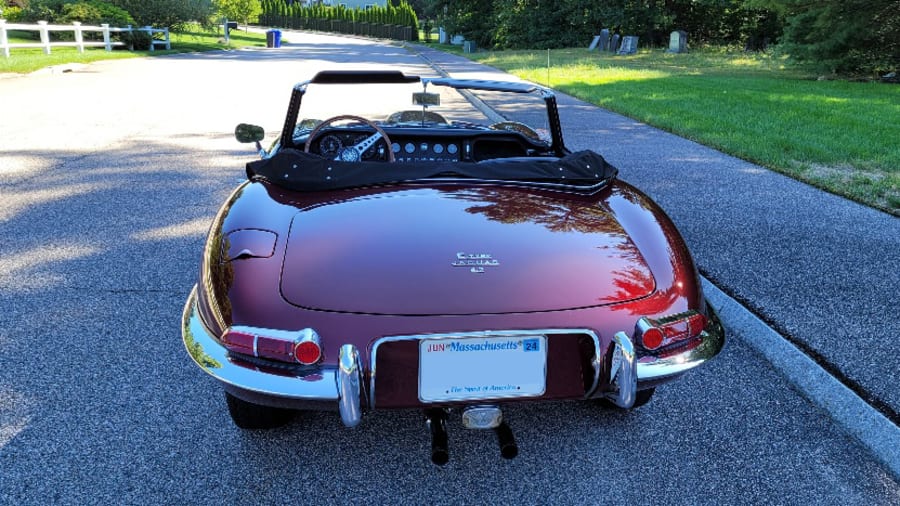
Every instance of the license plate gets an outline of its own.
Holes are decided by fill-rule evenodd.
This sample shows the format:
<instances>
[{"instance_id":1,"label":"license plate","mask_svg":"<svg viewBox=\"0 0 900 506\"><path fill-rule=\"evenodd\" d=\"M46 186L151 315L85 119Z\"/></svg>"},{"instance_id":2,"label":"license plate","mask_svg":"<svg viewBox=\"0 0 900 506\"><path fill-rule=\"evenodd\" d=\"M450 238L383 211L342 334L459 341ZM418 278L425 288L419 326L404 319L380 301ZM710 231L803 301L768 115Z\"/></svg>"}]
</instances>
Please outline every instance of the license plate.
<instances>
[{"instance_id":1,"label":"license plate","mask_svg":"<svg viewBox=\"0 0 900 506\"><path fill-rule=\"evenodd\" d=\"M521 336L447 338L423 339L419 345L419 399L424 402L494 399L541 396L545 393L546 383L547 340L545 335L525 335Z\"/></svg>"}]
</instances>

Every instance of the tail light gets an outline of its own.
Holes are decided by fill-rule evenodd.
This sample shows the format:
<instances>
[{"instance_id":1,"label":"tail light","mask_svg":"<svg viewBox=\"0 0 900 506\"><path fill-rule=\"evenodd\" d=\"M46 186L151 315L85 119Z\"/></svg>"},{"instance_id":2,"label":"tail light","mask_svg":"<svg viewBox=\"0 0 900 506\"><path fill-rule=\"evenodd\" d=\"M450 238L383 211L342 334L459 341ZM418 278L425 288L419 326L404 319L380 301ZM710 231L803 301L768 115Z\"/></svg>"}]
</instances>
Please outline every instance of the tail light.
<instances>
[{"instance_id":1,"label":"tail light","mask_svg":"<svg viewBox=\"0 0 900 506\"><path fill-rule=\"evenodd\" d=\"M221 338L221 342L228 350L256 357L291 363L299 363L305 365L311 365L320 361L322 357L321 345L319 335L312 329L308 328L298 331L289 331L240 326L228 328Z\"/></svg>"},{"instance_id":2,"label":"tail light","mask_svg":"<svg viewBox=\"0 0 900 506\"><path fill-rule=\"evenodd\" d=\"M319 344L313 341L302 341L297 343L293 351L293 355L297 362L306 365L310 365L318 362L321 357L321 350Z\"/></svg>"},{"instance_id":3,"label":"tail light","mask_svg":"<svg viewBox=\"0 0 900 506\"><path fill-rule=\"evenodd\" d=\"M658 319L651 319L644 317L638 320L636 327L636 339L644 349L655 350L676 343L693 339L700 335L707 323L707 318L702 314L694 310Z\"/></svg>"}]
</instances>

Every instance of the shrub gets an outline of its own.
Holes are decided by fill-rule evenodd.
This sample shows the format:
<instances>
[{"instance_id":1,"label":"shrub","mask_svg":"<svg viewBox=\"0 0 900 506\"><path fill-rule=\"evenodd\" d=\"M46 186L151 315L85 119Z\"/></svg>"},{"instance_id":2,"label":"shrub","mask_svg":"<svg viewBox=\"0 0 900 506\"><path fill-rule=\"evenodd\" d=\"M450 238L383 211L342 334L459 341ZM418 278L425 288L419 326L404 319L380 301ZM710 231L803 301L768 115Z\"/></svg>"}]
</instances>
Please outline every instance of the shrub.
<instances>
[{"instance_id":1,"label":"shrub","mask_svg":"<svg viewBox=\"0 0 900 506\"><path fill-rule=\"evenodd\" d=\"M136 51L145 51L150 49L151 41L151 36L147 32L141 31L124 32L120 34L120 40Z\"/></svg>"},{"instance_id":2,"label":"shrub","mask_svg":"<svg viewBox=\"0 0 900 506\"><path fill-rule=\"evenodd\" d=\"M5 19L9 22L14 23L18 22L23 21L24 11L22 8L13 6L14 7L8 7L3 9L3 13L0 17L1 18Z\"/></svg>"},{"instance_id":3,"label":"shrub","mask_svg":"<svg viewBox=\"0 0 900 506\"><path fill-rule=\"evenodd\" d=\"M27 4L21 15L20 22L33 23L42 20L50 22L55 22L58 13L63 3L59 2L35 0Z\"/></svg>"},{"instance_id":4,"label":"shrub","mask_svg":"<svg viewBox=\"0 0 900 506\"><path fill-rule=\"evenodd\" d=\"M114 4L128 11L141 26L168 27L175 31L193 21L202 21L208 19L213 14L212 0L111 0Z\"/></svg>"},{"instance_id":5,"label":"shrub","mask_svg":"<svg viewBox=\"0 0 900 506\"><path fill-rule=\"evenodd\" d=\"M107 23L111 26L122 27L128 25L135 25L135 21L131 15L126 11L110 3L99 0L83 0L76 3L64 4L61 9L61 16L57 18L57 22L68 23L78 21L87 24L96 24Z\"/></svg>"}]
</instances>

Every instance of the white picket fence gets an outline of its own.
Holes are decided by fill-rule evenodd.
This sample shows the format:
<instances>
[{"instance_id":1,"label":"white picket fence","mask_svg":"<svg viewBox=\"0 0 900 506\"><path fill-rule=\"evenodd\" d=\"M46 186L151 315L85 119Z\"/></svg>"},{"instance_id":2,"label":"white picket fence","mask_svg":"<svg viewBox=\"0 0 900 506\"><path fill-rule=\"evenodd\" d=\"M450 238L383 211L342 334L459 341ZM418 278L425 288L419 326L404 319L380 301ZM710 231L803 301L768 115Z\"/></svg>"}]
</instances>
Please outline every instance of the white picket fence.
<instances>
[{"instance_id":1,"label":"white picket fence","mask_svg":"<svg viewBox=\"0 0 900 506\"><path fill-rule=\"evenodd\" d=\"M0 49L6 58L10 57L10 48L43 48L45 54L51 54L51 47L76 47L82 54L85 47L103 47L110 52L114 46L125 46L125 43L111 40L110 33L133 32L147 32L151 39L150 51L154 51L157 45L164 46L167 50L171 49L169 28L155 29L148 26L141 28L133 28L129 25L125 28L110 27L107 23L99 26L86 26L74 21L72 25L51 25L44 21L40 21L36 24L7 23L5 19L0 19ZM39 31L41 42L27 43L10 43L8 37L8 30L33 31ZM74 41L57 41L51 42L49 34L52 31L69 31L74 32ZM83 36L84 32L102 32L103 41L85 41ZM155 33L163 33L165 38L160 40L153 38Z\"/></svg>"}]
</instances>

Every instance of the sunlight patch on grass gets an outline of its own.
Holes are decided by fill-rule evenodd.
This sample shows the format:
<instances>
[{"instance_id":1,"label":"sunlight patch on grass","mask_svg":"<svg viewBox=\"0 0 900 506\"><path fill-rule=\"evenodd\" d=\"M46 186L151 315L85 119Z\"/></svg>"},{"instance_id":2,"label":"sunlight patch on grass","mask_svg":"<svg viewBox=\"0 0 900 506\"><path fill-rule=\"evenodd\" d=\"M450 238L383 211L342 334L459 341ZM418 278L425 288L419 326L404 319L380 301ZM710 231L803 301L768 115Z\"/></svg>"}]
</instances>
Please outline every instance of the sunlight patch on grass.
<instances>
[{"instance_id":1,"label":"sunlight patch on grass","mask_svg":"<svg viewBox=\"0 0 900 506\"><path fill-rule=\"evenodd\" d=\"M674 54L656 50L625 57L594 53L582 49L550 50L550 83L553 88L654 126L776 170L841 195L900 215L900 130L900 87L874 82L817 81L797 67L785 69L785 58L734 51L708 51ZM529 51L478 53L473 58L537 83L547 85L547 52Z\"/></svg>"},{"instance_id":2,"label":"sunlight patch on grass","mask_svg":"<svg viewBox=\"0 0 900 506\"><path fill-rule=\"evenodd\" d=\"M579 83L588 83L592 85L600 85L625 82L641 81L671 77L672 73L663 71L640 69L632 69L624 67L605 67L601 68L583 64L576 64L563 67L552 67L550 74L551 81L555 85L575 85ZM523 69L516 72L519 76L534 82L546 82L547 69L533 68L535 69Z\"/></svg>"},{"instance_id":3,"label":"sunlight patch on grass","mask_svg":"<svg viewBox=\"0 0 900 506\"><path fill-rule=\"evenodd\" d=\"M229 43L225 43L221 31L206 31L198 26L190 26L180 32L170 32L171 51L158 48L154 51L130 51L123 49L116 49L107 52L102 48L86 48L83 54L73 47L52 47L50 55L44 54L42 48L13 48L9 58L0 56L0 73L28 73L47 67L71 63L89 63L94 61L163 55L191 52L241 48L242 47L265 47L266 39L263 33L246 32L239 30L231 30ZM16 42L36 42L32 39L17 37Z\"/></svg>"}]
</instances>

